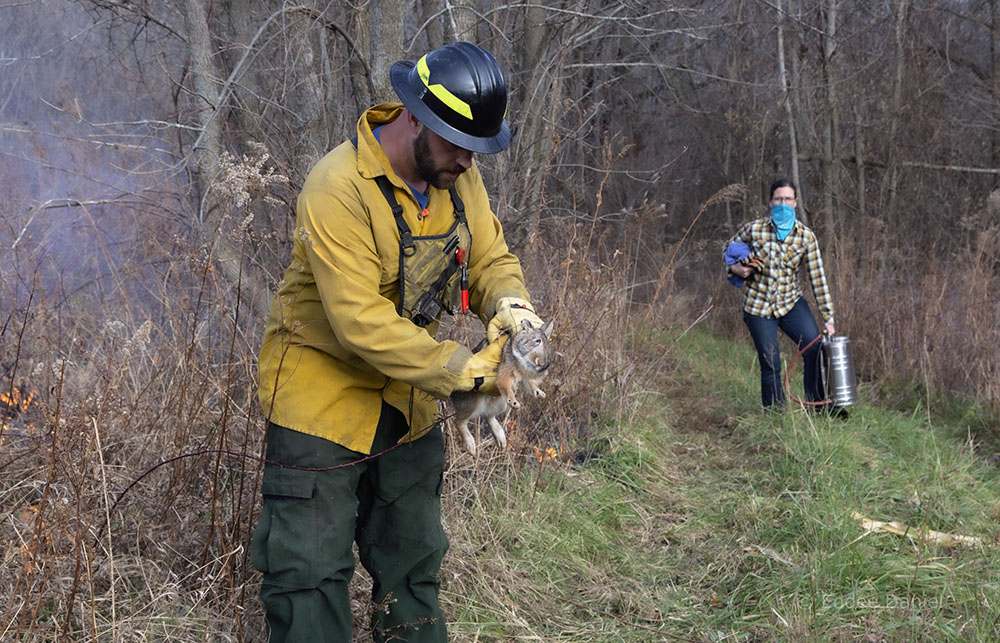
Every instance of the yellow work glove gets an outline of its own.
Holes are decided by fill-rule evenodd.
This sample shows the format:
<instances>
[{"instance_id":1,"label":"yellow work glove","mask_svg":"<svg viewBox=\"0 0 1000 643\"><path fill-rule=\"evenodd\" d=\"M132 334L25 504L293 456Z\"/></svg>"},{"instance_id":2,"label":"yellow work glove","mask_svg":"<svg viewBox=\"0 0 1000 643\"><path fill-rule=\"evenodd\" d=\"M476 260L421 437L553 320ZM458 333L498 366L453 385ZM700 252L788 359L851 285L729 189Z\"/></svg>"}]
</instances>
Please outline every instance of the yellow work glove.
<instances>
[{"instance_id":1,"label":"yellow work glove","mask_svg":"<svg viewBox=\"0 0 1000 643\"><path fill-rule=\"evenodd\" d=\"M496 393L498 389L496 384L498 368L501 360L501 351L508 337L502 337L490 343L484 348L471 356L459 376L459 380L455 388L456 391L472 391L488 393Z\"/></svg>"},{"instance_id":2,"label":"yellow work glove","mask_svg":"<svg viewBox=\"0 0 1000 643\"><path fill-rule=\"evenodd\" d=\"M505 332L511 336L522 329L522 321L527 320L535 328L541 328L543 322L534 312L529 301L513 297L506 297L500 299L496 307L496 313L487 326L487 338L492 342Z\"/></svg>"}]
</instances>

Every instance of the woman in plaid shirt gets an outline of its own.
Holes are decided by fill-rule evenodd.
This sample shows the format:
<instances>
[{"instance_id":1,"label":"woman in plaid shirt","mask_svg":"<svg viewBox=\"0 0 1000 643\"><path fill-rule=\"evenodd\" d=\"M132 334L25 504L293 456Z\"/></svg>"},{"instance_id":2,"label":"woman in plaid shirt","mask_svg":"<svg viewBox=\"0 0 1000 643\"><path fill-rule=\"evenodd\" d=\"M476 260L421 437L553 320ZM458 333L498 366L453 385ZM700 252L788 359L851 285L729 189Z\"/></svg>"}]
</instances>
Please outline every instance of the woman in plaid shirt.
<instances>
[{"instance_id":1,"label":"woman in plaid shirt","mask_svg":"<svg viewBox=\"0 0 1000 643\"><path fill-rule=\"evenodd\" d=\"M741 242L747 245L756 261L743 261L728 266L729 272L746 280L743 304L744 320L754 341L760 363L762 404L767 409L785 403L780 370L781 361L777 333L779 328L802 348L819 335L818 327L798 282L799 268L805 264L815 297L825 324L825 332L831 336L835 334L833 305L824 272L822 260L815 234L795 218L796 188L792 181L780 178L770 188L770 216L744 224L728 243ZM805 395L808 401L824 400L819 368L820 343L816 342L803 354Z\"/></svg>"}]
</instances>

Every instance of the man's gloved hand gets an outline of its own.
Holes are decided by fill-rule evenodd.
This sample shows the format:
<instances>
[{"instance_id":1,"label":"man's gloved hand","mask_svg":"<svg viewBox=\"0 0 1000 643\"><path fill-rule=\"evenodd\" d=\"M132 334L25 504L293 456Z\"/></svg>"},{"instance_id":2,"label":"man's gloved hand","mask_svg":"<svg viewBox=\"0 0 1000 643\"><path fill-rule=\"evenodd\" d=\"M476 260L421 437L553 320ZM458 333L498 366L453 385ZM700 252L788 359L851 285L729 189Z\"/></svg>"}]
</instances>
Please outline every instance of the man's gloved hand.
<instances>
[{"instance_id":1,"label":"man's gloved hand","mask_svg":"<svg viewBox=\"0 0 1000 643\"><path fill-rule=\"evenodd\" d=\"M495 315L487 325L487 338L492 342L498 338L505 330L511 337L522 328L522 320L528 320L534 328L541 328L543 322L534 312L529 301L513 297L500 298L497 304Z\"/></svg>"},{"instance_id":2,"label":"man's gloved hand","mask_svg":"<svg viewBox=\"0 0 1000 643\"><path fill-rule=\"evenodd\" d=\"M500 337L473 355L467 362L459 376L459 381L455 388L456 391L474 391L488 393L497 393L497 373L501 358L501 351L508 337Z\"/></svg>"}]
</instances>

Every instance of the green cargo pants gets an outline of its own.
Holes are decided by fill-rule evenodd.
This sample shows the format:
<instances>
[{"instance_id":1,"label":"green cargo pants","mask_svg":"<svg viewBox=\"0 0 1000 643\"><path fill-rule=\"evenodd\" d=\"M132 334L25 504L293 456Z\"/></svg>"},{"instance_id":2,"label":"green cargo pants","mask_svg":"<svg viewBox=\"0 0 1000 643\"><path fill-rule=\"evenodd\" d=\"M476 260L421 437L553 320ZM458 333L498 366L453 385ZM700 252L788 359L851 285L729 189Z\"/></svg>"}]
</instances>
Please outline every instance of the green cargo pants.
<instances>
[{"instance_id":1,"label":"green cargo pants","mask_svg":"<svg viewBox=\"0 0 1000 643\"><path fill-rule=\"evenodd\" d=\"M262 487L263 508L251 545L251 563L264 574L260 598L265 606L270 642L351 642L352 620L348 588L355 564L352 542L358 543L360 560L373 579L372 598L376 607L372 621L373 641L446 642L446 626L438 604L438 571L448 545L441 523L440 508L444 460L443 438L440 426L411 443L405 443L373 459L361 461L364 456L329 441L271 424L267 436L267 454ZM408 429L403 415L384 403L372 451L377 454L393 446ZM300 468L281 467L276 462Z\"/></svg>"}]
</instances>

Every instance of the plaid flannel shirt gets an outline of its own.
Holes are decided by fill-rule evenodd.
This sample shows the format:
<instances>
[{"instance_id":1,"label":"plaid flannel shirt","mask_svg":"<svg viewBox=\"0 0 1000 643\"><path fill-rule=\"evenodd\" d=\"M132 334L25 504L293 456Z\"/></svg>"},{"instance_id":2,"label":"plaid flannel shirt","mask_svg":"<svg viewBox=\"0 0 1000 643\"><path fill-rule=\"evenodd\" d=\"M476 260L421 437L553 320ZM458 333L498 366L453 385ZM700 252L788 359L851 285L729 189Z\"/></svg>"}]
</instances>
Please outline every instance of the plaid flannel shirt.
<instances>
[{"instance_id":1,"label":"plaid flannel shirt","mask_svg":"<svg viewBox=\"0 0 1000 643\"><path fill-rule=\"evenodd\" d=\"M751 252L763 261L764 267L758 270L745 282L743 308L746 313L761 317L781 317L788 313L802 294L798 279L799 269L804 259L814 295L825 323L834 323L834 307L825 276L820 250L814 233L800 222L796 222L792 231L783 241L779 241L769 218L760 218L743 225L726 244L741 240L751 248Z\"/></svg>"}]
</instances>

